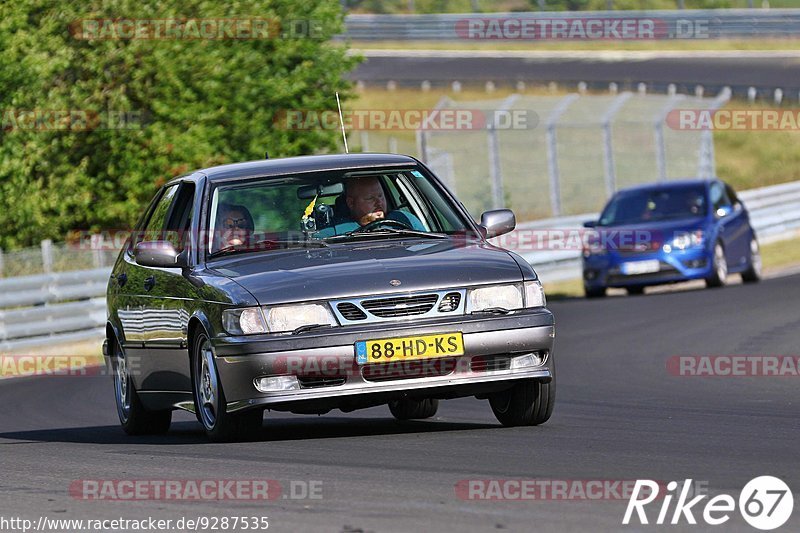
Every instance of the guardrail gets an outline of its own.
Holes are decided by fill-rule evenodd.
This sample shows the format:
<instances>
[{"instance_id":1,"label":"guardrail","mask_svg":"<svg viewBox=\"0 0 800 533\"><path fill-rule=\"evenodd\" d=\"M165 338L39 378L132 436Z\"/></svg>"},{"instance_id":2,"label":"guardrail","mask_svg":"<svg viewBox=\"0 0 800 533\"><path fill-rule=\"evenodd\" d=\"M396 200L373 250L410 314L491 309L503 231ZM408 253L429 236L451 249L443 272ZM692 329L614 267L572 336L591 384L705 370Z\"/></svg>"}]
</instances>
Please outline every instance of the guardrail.
<instances>
[{"instance_id":1,"label":"guardrail","mask_svg":"<svg viewBox=\"0 0 800 533\"><path fill-rule=\"evenodd\" d=\"M102 268L90 270L0 279L0 352L21 350L31 347L102 338L106 318L105 293L111 269ZM752 222L762 242L778 240L795 235L800 229L800 181L744 191L739 194L750 212ZM543 281L549 282L581 278L581 266L580 249L521 252L522 256L532 264ZM568 231L581 228L583 221L597 219L597 214L583 214L521 223L514 233L553 229ZM142 326L146 324L147 317L143 317Z\"/></svg>"},{"instance_id":2,"label":"guardrail","mask_svg":"<svg viewBox=\"0 0 800 533\"><path fill-rule=\"evenodd\" d=\"M604 20L634 21L651 20L660 37L666 39L705 39L796 38L800 35L800 9L732 9L728 10L689 10L565 12L526 12L479 14L393 15L348 15L345 19L345 33L342 37L356 41L451 41L470 40L469 26L472 21L474 28L491 20L530 19L568 20L570 25L575 21ZM522 40L517 36L519 27L509 27L510 33L503 38Z\"/></svg>"}]
</instances>

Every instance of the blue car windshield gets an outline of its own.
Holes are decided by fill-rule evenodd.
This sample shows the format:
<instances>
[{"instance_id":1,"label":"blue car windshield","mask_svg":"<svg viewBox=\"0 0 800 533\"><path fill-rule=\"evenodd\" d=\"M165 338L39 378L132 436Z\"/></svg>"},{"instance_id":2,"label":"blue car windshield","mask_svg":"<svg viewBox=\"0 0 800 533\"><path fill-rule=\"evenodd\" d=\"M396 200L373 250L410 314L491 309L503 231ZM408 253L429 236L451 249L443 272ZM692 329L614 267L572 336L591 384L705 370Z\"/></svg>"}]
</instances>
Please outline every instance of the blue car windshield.
<instances>
[{"instance_id":1,"label":"blue car windshield","mask_svg":"<svg viewBox=\"0 0 800 533\"><path fill-rule=\"evenodd\" d=\"M610 226L653 222L702 216L707 213L707 201L705 187L701 185L691 187L639 190L622 192L613 197L600 216L599 226Z\"/></svg>"}]
</instances>

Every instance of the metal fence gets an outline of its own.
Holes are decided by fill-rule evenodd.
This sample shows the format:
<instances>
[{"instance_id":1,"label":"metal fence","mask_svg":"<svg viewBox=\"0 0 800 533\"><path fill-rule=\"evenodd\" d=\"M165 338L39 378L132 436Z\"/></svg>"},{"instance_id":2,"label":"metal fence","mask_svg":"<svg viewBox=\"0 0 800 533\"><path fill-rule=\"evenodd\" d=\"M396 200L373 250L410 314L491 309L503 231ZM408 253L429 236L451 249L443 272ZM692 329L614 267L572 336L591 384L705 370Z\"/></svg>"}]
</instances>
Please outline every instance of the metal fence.
<instances>
[{"instance_id":1,"label":"metal fence","mask_svg":"<svg viewBox=\"0 0 800 533\"><path fill-rule=\"evenodd\" d=\"M503 99L456 102L445 96L433 110L439 112L459 110L486 117L486 126L481 128L421 129L414 133L377 130L354 132L363 149L396 151L417 154L451 187L475 218L488 209L507 207L514 209L520 221L525 221L597 211L616 189L641 183L691 177L710 177L715 175L713 136L710 130L675 129L667 115L680 109L709 111L719 108L730 98L730 90L724 89L714 99L677 94L673 91L666 95L624 92L599 95L534 96L515 94ZM500 119L508 116L525 118L518 127L502 127L513 119Z\"/></svg>"},{"instance_id":2,"label":"metal fence","mask_svg":"<svg viewBox=\"0 0 800 533\"><path fill-rule=\"evenodd\" d=\"M644 18L652 19L657 29L661 27L663 34L656 38L671 39L712 39L797 38L800 33L800 9L718 9L714 10L689 10L574 12L537 12L521 13L400 15L348 15L345 20L345 38L357 41L377 41L381 40L398 41L457 41L469 39L468 24L482 21L516 19L540 19L565 20L569 22L601 18L640 21Z\"/></svg>"}]
</instances>

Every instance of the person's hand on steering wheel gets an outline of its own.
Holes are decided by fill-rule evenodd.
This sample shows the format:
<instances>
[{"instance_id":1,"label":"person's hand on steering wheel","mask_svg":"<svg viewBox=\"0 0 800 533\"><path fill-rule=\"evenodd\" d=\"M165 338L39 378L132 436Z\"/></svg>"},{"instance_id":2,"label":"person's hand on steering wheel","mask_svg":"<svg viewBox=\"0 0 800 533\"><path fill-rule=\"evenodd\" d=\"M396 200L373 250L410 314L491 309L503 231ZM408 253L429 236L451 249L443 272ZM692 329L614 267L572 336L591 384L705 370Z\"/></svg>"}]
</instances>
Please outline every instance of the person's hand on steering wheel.
<instances>
[{"instance_id":1,"label":"person's hand on steering wheel","mask_svg":"<svg viewBox=\"0 0 800 533\"><path fill-rule=\"evenodd\" d=\"M412 227L404 222L392 219L379 218L353 231L352 233L359 233L368 232L373 230L382 226L395 227L401 229L413 229Z\"/></svg>"}]
</instances>

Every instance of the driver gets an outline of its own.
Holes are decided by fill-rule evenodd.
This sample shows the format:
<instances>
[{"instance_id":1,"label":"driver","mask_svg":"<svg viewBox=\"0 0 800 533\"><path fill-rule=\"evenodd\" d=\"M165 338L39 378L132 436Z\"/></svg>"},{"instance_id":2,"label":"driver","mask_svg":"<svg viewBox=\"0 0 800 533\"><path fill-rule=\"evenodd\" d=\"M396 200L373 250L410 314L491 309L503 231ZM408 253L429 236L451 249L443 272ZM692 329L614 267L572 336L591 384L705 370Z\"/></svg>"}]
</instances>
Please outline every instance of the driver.
<instances>
[{"instance_id":1,"label":"driver","mask_svg":"<svg viewBox=\"0 0 800 533\"><path fill-rule=\"evenodd\" d=\"M387 213L387 203L383 187L377 177L365 177L352 179L346 182L345 198L351 219L361 227L381 219L389 219L401 222L416 230L425 231L425 227L417 217L410 213L398 209Z\"/></svg>"}]
</instances>

